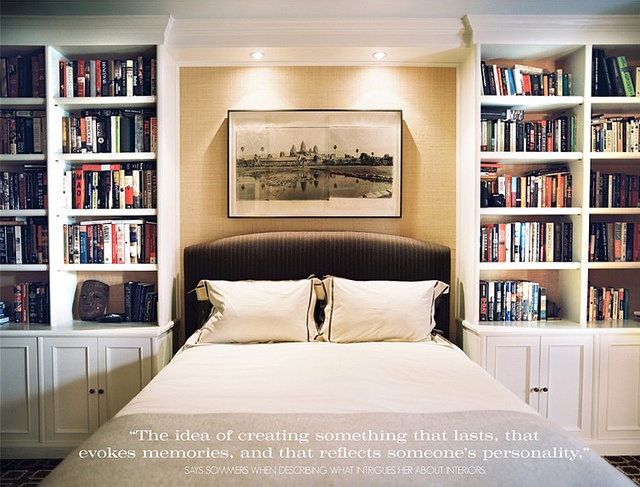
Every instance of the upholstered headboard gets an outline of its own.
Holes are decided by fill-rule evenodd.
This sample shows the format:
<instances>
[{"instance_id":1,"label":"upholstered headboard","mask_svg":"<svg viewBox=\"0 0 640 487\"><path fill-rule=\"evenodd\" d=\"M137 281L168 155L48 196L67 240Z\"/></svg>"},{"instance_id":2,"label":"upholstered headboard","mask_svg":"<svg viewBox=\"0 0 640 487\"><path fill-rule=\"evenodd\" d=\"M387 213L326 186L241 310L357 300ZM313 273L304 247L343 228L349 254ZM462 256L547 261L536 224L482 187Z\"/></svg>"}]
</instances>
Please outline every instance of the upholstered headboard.
<instances>
[{"instance_id":1,"label":"upholstered headboard","mask_svg":"<svg viewBox=\"0 0 640 487\"><path fill-rule=\"evenodd\" d=\"M450 264L450 249L442 245L400 236L374 233L345 231L302 231L298 232L271 232L234 236L206 242L187 247L184 252L185 316L185 337L190 336L198 327L198 312L193 295L189 294L201 279L238 280L273 280L302 279L314 275L318 277L332 275L358 280L392 280L411 281L437 279L447 283L451 283ZM443 295L436 311L436 326L447 338L449 333L449 295Z\"/></svg>"}]
</instances>

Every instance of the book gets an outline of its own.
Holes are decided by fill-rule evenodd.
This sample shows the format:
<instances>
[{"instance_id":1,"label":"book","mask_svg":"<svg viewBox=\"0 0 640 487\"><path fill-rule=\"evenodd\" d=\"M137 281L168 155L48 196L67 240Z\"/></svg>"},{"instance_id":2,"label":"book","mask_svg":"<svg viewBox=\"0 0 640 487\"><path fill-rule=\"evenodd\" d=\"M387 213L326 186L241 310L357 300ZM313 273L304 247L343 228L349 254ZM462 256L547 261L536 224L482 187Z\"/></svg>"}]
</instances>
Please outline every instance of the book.
<instances>
[{"instance_id":1,"label":"book","mask_svg":"<svg viewBox=\"0 0 640 487\"><path fill-rule=\"evenodd\" d=\"M635 96L635 91L631 74L625 55L621 55L616 57L617 66L619 70L624 96L631 97Z\"/></svg>"}]
</instances>

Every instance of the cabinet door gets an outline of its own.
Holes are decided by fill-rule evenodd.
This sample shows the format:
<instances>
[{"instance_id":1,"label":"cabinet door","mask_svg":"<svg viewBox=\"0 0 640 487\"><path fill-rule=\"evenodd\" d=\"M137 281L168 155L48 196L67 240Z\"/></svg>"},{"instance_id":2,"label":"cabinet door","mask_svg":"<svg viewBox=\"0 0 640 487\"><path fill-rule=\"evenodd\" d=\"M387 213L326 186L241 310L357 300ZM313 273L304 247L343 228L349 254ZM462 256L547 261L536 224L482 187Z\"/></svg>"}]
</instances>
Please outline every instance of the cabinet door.
<instances>
[{"instance_id":1,"label":"cabinet door","mask_svg":"<svg viewBox=\"0 0 640 487\"><path fill-rule=\"evenodd\" d=\"M601 335L600 341L599 405L598 420L598 439L640 440L640 336L618 335Z\"/></svg>"},{"instance_id":2,"label":"cabinet door","mask_svg":"<svg viewBox=\"0 0 640 487\"><path fill-rule=\"evenodd\" d=\"M591 432L591 413L593 358L593 336L542 336L541 341L541 347L539 391L539 412L568 431L576 433L583 437L589 437Z\"/></svg>"},{"instance_id":3,"label":"cabinet door","mask_svg":"<svg viewBox=\"0 0 640 487\"><path fill-rule=\"evenodd\" d=\"M1 342L0 351L0 431L3 443L31 441L35 442L39 441L39 419L38 396L37 363L37 337L4 337Z\"/></svg>"},{"instance_id":4,"label":"cabinet door","mask_svg":"<svg viewBox=\"0 0 640 487\"><path fill-rule=\"evenodd\" d=\"M105 422L114 415L146 385L151 380L151 346L149 338L102 338L98 339L100 377L98 390L100 423Z\"/></svg>"},{"instance_id":5,"label":"cabinet door","mask_svg":"<svg viewBox=\"0 0 640 487\"><path fill-rule=\"evenodd\" d=\"M43 339L44 347L44 390L45 412L45 441L77 443L98 428L98 377L97 342L96 338L72 337L51 337Z\"/></svg>"},{"instance_id":6,"label":"cabinet door","mask_svg":"<svg viewBox=\"0 0 640 487\"><path fill-rule=\"evenodd\" d=\"M534 336L504 336L500 337L487 337L487 365L486 370L521 399L537 410L539 395L533 392L533 388L538 386L539 358L539 338Z\"/></svg>"}]
</instances>

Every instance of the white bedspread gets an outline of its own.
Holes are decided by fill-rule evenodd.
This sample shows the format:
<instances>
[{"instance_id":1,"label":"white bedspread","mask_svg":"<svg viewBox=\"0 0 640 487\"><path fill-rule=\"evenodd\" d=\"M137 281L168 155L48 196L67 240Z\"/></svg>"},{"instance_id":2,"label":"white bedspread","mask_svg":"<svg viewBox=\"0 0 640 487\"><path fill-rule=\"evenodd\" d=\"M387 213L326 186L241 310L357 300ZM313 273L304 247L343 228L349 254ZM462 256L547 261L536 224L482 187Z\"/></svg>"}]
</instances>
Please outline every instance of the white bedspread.
<instances>
[{"instance_id":1,"label":"white bedspread","mask_svg":"<svg viewBox=\"0 0 640 487\"><path fill-rule=\"evenodd\" d=\"M387 342L343 344L317 343L285 343L242 345L215 344L191 347L181 351L117 416L144 413L334 413L399 412L418 413L490 410L509 410L538 414L471 361L460 349L444 342L404 343Z\"/></svg>"}]
</instances>

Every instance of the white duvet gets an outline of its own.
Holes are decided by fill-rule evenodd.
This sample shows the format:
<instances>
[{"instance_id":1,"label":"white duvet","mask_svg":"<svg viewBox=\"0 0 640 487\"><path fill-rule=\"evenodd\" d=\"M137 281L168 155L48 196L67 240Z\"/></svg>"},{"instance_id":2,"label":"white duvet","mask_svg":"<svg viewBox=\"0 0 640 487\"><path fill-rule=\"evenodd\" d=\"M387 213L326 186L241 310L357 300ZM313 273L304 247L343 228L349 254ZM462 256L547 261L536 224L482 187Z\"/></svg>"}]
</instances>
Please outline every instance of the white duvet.
<instances>
[{"instance_id":1,"label":"white duvet","mask_svg":"<svg viewBox=\"0 0 640 487\"><path fill-rule=\"evenodd\" d=\"M321 342L231 345L219 344L196 346L182 350L118 415L145 413L337 413L392 412L422 413L485 410L509 410L531 413L535 412L473 362L458 348L444 342L401 343L397 342L379 342L340 344Z\"/></svg>"}]
</instances>

